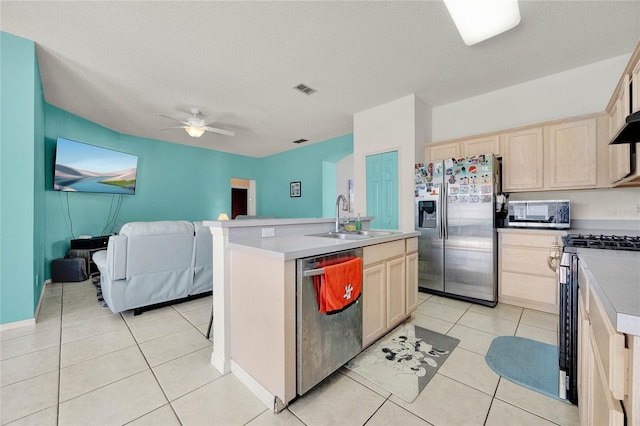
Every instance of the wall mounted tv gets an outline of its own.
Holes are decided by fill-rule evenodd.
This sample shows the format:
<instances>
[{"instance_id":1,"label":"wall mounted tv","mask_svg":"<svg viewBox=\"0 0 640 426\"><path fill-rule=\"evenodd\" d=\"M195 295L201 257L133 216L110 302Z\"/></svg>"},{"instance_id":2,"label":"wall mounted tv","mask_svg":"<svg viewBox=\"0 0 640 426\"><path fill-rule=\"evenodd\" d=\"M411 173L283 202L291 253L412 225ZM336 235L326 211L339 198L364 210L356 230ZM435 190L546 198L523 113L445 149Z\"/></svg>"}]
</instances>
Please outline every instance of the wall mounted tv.
<instances>
[{"instance_id":1,"label":"wall mounted tv","mask_svg":"<svg viewBox=\"0 0 640 426\"><path fill-rule=\"evenodd\" d=\"M61 137L57 138L53 186L54 191L88 192L97 193L125 194L134 195L136 190L137 156L88 144L73 141Z\"/></svg>"}]
</instances>

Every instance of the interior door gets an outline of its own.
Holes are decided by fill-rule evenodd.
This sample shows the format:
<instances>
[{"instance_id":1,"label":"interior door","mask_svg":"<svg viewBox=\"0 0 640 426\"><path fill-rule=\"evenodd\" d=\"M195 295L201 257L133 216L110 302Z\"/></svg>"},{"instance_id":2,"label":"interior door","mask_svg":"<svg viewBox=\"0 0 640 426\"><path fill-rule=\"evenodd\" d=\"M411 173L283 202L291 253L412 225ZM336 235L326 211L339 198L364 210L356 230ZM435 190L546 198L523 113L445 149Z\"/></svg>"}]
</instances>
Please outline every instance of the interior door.
<instances>
[{"instance_id":1,"label":"interior door","mask_svg":"<svg viewBox=\"0 0 640 426\"><path fill-rule=\"evenodd\" d=\"M366 190L367 206L366 215L375 217L371 223L371 229L398 229L398 151L392 151L386 153L371 155L366 157Z\"/></svg>"}]
</instances>

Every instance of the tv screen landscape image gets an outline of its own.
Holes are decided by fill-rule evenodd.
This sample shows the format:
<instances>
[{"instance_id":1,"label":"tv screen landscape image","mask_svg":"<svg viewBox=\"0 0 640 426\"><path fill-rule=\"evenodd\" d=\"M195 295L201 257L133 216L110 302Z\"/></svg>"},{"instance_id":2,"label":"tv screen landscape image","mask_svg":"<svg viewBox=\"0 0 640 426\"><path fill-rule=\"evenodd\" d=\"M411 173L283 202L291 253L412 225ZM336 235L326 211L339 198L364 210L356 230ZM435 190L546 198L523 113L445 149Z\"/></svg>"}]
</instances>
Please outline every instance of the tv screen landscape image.
<instances>
[{"instance_id":1,"label":"tv screen landscape image","mask_svg":"<svg viewBox=\"0 0 640 426\"><path fill-rule=\"evenodd\" d=\"M60 137L57 140L53 189L59 191L125 194L134 195L136 190L137 156L88 144L73 141Z\"/></svg>"}]
</instances>

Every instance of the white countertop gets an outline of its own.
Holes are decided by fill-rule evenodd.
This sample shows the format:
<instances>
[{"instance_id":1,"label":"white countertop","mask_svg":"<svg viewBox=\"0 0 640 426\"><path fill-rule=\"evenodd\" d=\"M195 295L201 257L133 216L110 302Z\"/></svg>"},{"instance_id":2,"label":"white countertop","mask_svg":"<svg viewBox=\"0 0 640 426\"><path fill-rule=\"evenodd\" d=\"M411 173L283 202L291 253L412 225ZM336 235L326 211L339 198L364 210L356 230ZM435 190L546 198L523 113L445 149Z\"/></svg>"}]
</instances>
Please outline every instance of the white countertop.
<instances>
[{"instance_id":1,"label":"white countertop","mask_svg":"<svg viewBox=\"0 0 640 426\"><path fill-rule=\"evenodd\" d=\"M367 238L358 240L346 240L324 237L303 235L276 237L271 237L247 240L243 240L234 242L229 242L229 247L246 249L256 251L263 255L276 257L285 260L289 260L319 255L393 241L418 236L420 233L416 231L408 232L396 232L393 234L384 236Z\"/></svg>"},{"instance_id":2,"label":"white countertop","mask_svg":"<svg viewBox=\"0 0 640 426\"><path fill-rule=\"evenodd\" d=\"M590 285L593 286L595 292L599 297L606 312L615 329L619 332L640 336L640 252L599 249L578 249L579 261L585 272Z\"/></svg>"}]
</instances>

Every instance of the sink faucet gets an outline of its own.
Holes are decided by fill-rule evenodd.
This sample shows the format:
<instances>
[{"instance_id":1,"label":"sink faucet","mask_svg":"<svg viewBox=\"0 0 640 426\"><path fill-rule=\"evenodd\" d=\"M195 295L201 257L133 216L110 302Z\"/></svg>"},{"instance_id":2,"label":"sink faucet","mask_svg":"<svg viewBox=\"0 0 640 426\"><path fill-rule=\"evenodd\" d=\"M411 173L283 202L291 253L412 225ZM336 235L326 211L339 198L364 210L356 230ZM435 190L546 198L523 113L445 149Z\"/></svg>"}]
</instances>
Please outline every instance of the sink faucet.
<instances>
[{"instance_id":1,"label":"sink faucet","mask_svg":"<svg viewBox=\"0 0 640 426\"><path fill-rule=\"evenodd\" d=\"M342 199L344 205L343 210L346 211L348 210L348 203L344 195L341 194L337 197L336 202L336 209L335 228L335 232L340 232L340 223L339 216L340 202Z\"/></svg>"}]
</instances>

